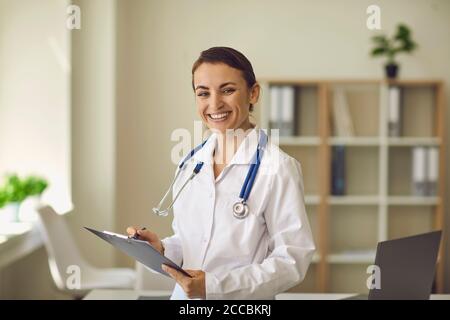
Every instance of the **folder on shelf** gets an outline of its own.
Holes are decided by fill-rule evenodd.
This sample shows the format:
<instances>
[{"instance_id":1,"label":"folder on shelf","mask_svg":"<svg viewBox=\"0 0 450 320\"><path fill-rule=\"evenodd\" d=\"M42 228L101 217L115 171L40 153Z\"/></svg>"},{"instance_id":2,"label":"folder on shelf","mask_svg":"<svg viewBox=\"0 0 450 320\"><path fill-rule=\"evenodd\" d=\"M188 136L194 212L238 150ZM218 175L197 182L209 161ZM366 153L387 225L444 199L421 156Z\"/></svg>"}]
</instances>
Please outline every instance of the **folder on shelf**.
<instances>
[{"instance_id":1,"label":"folder on shelf","mask_svg":"<svg viewBox=\"0 0 450 320\"><path fill-rule=\"evenodd\" d=\"M414 147L412 150L412 194L416 196L427 196L426 162L427 152L425 147Z\"/></svg>"},{"instance_id":2,"label":"folder on shelf","mask_svg":"<svg viewBox=\"0 0 450 320\"><path fill-rule=\"evenodd\" d=\"M343 88L335 88L333 96L333 116L334 132L335 136L342 137L355 136L353 122L350 114L349 107L346 94Z\"/></svg>"},{"instance_id":3,"label":"folder on shelf","mask_svg":"<svg viewBox=\"0 0 450 320\"><path fill-rule=\"evenodd\" d=\"M281 117L280 132L280 136L291 136L295 135L294 129L295 127L294 123L295 121L294 113L295 109L295 88L292 86L283 86L281 89L281 97L282 95L281 104Z\"/></svg>"},{"instance_id":4,"label":"folder on shelf","mask_svg":"<svg viewBox=\"0 0 450 320\"><path fill-rule=\"evenodd\" d=\"M346 186L345 175L346 175L345 170L345 146L334 146L332 149L332 170L331 193L333 195L345 195Z\"/></svg>"},{"instance_id":5,"label":"folder on shelf","mask_svg":"<svg viewBox=\"0 0 450 320\"><path fill-rule=\"evenodd\" d=\"M279 120L281 117L279 115L281 107L281 87L279 86L271 86L270 89L270 103L269 126L272 130L273 129L279 128L280 125Z\"/></svg>"},{"instance_id":6,"label":"folder on shelf","mask_svg":"<svg viewBox=\"0 0 450 320\"><path fill-rule=\"evenodd\" d=\"M271 86L270 89L271 100L269 124L270 128L276 129L280 129L280 136L291 136L295 135L296 128L295 109L295 87L291 86Z\"/></svg>"},{"instance_id":7,"label":"folder on shelf","mask_svg":"<svg viewBox=\"0 0 450 320\"><path fill-rule=\"evenodd\" d=\"M427 165L427 195L432 196L437 196L437 190L439 171L439 149L436 147L429 147L427 150L427 157L426 161Z\"/></svg>"},{"instance_id":8,"label":"folder on shelf","mask_svg":"<svg viewBox=\"0 0 450 320\"><path fill-rule=\"evenodd\" d=\"M389 89L388 112L388 131L390 137L399 137L401 134L401 93L400 88L392 85Z\"/></svg>"}]
</instances>

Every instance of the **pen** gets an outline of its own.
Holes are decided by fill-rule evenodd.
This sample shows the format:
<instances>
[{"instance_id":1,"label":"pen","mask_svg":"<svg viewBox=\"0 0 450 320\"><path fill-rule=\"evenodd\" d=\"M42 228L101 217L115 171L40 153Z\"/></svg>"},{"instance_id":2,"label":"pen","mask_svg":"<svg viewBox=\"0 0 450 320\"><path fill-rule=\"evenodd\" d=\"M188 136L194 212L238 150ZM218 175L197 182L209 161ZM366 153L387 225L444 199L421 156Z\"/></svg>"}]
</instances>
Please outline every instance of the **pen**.
<instances>
[{"instance_id":1,"label":"pen","mask_svg":"<svg viewBox=\"0 0 450 320\"><path fill-rule=\"evenodd\" d=\"M131 238L136 240L139 239L139 234L138 236L137 230L135 233ZM146 227L144 227L140 230L146 230Z\"/></svg>"}]
</instances>

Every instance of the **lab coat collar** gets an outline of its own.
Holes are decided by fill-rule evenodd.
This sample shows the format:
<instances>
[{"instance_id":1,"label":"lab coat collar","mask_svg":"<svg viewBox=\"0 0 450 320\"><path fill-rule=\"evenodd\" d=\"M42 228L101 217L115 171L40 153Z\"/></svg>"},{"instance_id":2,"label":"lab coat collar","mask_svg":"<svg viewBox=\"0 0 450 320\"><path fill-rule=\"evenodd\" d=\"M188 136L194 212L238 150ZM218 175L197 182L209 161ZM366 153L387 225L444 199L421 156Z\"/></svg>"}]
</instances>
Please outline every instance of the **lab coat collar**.
<instances>
[{"instance_id":1,"label":"lab coat collar","mask_svg":"<svg viewBox=\"0 0 450 320\"><path fill-rule=\"evenodd\" d=\"M212 156L217 143L217 133L212 133L207 140L204 146L193 155L193 159L198 163L198 162L202 162L206 164L212 164L213 160Z\"/></svg>"},{"instance_id":2,"label":"lab coat collar","mask_svg":"<svg viewBox=\"0 0 450 320\"><path fill-rule=\"evenodd\" d=\"M252 160L257 148L259 137L259 128L255 127L250 131L241 143L238 149L230 161L229 165L238 164L251 164ZM193 157L196 162L203 162L206 164L213 164L213 153L215 149L218 142L218 137L216 133L213 133L208 139L204 146L200 150L195 153Z\"/></svg>"},{"instance_id":3,"label":"lab coat collar","mask_svg":"<svg viewBox=\"0 0 450 320\"><path fill-rule=\"evenodd\" d=\"M246 165L247 164L251 164L252 160L257 149L259 137L259 129L256 127L250 131L241 143L237 151L231 160L230 165L237 164L242 164Z\"/></svg>"}]
</instances>

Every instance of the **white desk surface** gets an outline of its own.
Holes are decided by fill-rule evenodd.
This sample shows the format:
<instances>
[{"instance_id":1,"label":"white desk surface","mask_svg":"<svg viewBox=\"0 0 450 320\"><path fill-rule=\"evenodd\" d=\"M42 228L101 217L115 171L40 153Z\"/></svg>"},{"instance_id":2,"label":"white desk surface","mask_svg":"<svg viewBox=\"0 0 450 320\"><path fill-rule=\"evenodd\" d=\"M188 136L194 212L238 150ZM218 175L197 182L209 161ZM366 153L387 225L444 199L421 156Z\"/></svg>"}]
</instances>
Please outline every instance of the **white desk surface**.
<instances>
[{"instance_id":1,"label":"white desk surface","mask_svg":"<svg viewBox=\"0 0 450 320\"><path fill-rule=\"evenodd\" d=\"M358 294L348 293L284 293L276 295L276 300L338 300L348 298ZM430 296L430 300L450 300L450 294L433 294Z\"/></svg>"},{"instance_id":2,"label":"white desk surface","mask_svg":"<svg viewBox=\"0 0 450 320\"><path fill-rule=\"evenodd\" d=\"M149 291L128 290L116 289L96 289L89 292L84 298L84 300L137 300L139 296L153 297L170 296L172 293L172 291L155 290Z\"/></svg>"},{"instance_id":3,"label":"white desk surface","mask_svg":"<svg viewBox=\"0 0 450 320\"><path fill-rule=\"evenodd\" d=\"M145 291L123 290L96 289L87 294L84 300L137 300L139 296L153 296L157 297L166 296L170 296L172 292L170 291ZM351 293L284 293L276 295L276 300L337 300L347 298L356 295ZM431 295L431 300L450 300L450 294L443 294L441 295Z\"/></svg>"}]
</instances>

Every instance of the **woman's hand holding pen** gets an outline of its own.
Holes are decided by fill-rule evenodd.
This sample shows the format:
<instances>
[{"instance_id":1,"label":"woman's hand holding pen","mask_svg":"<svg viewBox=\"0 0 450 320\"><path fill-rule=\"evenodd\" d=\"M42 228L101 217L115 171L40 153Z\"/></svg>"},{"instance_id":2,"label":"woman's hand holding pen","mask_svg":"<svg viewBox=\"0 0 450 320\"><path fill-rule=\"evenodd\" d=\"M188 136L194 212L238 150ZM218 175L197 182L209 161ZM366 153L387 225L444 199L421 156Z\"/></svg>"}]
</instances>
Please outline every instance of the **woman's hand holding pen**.
<instances>
[{"instance_id":1,"label":"woman's hand holding pen","mask_svg":"<svg viewBox=\"0 0 450 320\"><path fill-rule=\"evenodd\" d=\"M192 278L186 276L177 270L166 265L162 265L162 269L166 272L181 286L183 290L186 294L189 299L199 298L206 299L205 278L205 272L201 270L185 270Z\"/></svg>"},{"instance_id":2,"label":"woman's hand holding pen","mask_svg":"<svg viewBox=\"0 0 450 320\"><path fill-rule=\"evenodd\" d=\"M148 241L150 245L151 245L163 255L164 255L164 248L161 241L156 233L146 229L145 228L141 229L137 227L132 226L127 228L127 232L129 236L133 237L137 237L137 239L141 240Z\"/></svg>"}]
</instances>

